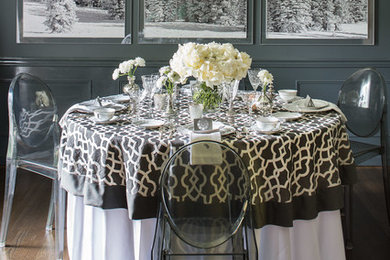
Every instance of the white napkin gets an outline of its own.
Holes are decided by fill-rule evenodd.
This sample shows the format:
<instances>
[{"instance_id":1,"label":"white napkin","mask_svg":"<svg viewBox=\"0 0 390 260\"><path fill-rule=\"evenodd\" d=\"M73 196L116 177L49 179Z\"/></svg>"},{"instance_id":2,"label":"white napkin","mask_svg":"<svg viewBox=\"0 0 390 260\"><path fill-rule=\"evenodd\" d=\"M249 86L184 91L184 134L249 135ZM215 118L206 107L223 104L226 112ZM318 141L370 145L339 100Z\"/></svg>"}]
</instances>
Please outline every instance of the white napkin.
<instances>
[{"instance_id":1,"label":"white napkin","mask_svg":"<svg viewBox=\"0 0 390 260\"><path fill-rule=\"evenodd\" d=\"M304 105L307 107L315 107L314 103L313 103L312 99L308 94L304 101Z\"/></svg>"},{"instance_id":2,"label":"white napkin","mask_svg":"<svg viewBox=\"0 0 390 260\"><path fill-rule=\"evenodd\" d=\"M192 146L191 152L190 165L217 165L222 163L222 152L220 146L216 144L196 144ZM221 142L221 135L219 131L207 134L203 134L191 132L190 137L190 142L193 142L203 140L211 140Z\"/></svg>"},{"instance_id":3,"label":"white napkin","mask_svg":"<svg viewBox=\"0 0 390 260\"><path fill-rule=\"evenodd\" d=\"M64 114L61 118L59 122L60 127L62 128L65 124L65 122L70 113L77 112L87 113L91 113L93 112L92 107L86 105L80 104L76 104L72 106L71 106Z\"/></svg>"}]
</instances>

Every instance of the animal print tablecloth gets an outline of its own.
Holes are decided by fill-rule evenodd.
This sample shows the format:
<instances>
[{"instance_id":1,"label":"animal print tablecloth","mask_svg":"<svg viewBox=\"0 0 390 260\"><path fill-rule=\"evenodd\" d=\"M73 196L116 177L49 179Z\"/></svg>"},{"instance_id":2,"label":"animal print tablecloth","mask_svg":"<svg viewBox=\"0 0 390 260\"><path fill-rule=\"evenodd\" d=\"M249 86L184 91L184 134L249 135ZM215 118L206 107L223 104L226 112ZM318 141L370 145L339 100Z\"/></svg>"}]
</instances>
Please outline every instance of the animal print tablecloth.
<instances>
[{"instance_id":1,"label":"animal print tablecloth","mask_svg":"<svg viewBox=\"0 0 390 260\"><path fill-rule=\"evenodd\" d=\"M255 226L260 227L267 224L274 224L284 226L292 226L293 219L311 219L316 217L319 211L339 209L343 207L343 191L342 184L354 182L355 178L354 163L345 125L335 111L317 113L306 113L299 120L283 123L281 132L271 135L265 135L253 132L243 138L234 134L223 136L222 141L239 153L247 165L251 180L252 200ZM92 116L75 113L69 114L63 127L60 146L59 171L62 187L71 194L84 197L85 204L107 209L116 208L128 208L130 219L141 219L155 217L157 212L159 180L164 162L170 157L172 147L177 147L189 142L188 136L176 132L172 135L155 130L148 130L131 123L133 115L123 111L119 121L112 124L97 124L92 120ZM178 127L190 124L188 112L188 99L184 96L177 105L178 111L176 122ZM235 101L234 105L236 113L234 124L237 129L241 129L249 120L245 106L241 101ZM210 115L219 121L228 121L226 109L223 105L220 111ZM161 114L157 112L155 116L161 119ZM147 109L142 107L141 116Z\"/></svg>"}]
</instances>

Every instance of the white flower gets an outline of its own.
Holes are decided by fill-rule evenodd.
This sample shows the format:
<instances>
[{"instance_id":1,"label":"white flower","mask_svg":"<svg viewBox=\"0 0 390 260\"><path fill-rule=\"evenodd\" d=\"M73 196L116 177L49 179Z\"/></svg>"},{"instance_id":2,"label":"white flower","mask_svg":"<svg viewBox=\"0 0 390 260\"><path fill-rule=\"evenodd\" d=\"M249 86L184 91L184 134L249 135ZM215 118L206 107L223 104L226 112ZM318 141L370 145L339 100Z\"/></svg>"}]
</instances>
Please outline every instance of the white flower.
<instances>
[{"instance_id":1,"label":"white flower","mask_svg":"<svg viewBox=\"0 0 390 260\"><path fill-rule=\"evenodd\" d=\"M171 70L170 66L164 66L163 68L162 66L159 70L160 75L163 75L169 73Z\"/></svg>"},{"instance_id":2,"label":"white flower","mask_svg":"<svg viewBox=\"0 0 390 260\"><path fill-rule=\"evenodd\" d=\"M159 89L161 89L165 84L167 80L167 76L164 75L162 76L157 80L156 84Z\"/></svg>"},{"instance_id":3,"label":"white flower","mask_svg":"<svg viewBox=\"0 0 390 260\"><path fill-rule=\"evenodd\" d=\"M119 76L123 76L123 73L132 79L133 79L135 71L138 66L145 66L145 61L144 59L140 57L136 57L135 59L131 59L120 63L117 69L115 69L112 76L113 80L115 80L119 78Z\"/></svg>"},{"instance_id":4,"label":"white flower","mask_svg":"<svg viewBox=\"0 0 390 260\"><path fill-rule=\"evenodd\" d=\"M181 80L185 79L190 76L194 77L199 81L205 82L210 87L222 84L224 82L230 82L233 80L240 80L245 77L252 61L248 54L244 52L240 52L229 43L221 44L213 42L207 44L203 44L187 43L179 46L177 52L175 53L170 61L170 67L180 76Z\"/></svg>"},{"instance_id":5,"label":"white flower","mask_svg":"<svg viewBox=\"0 0 390 260\"><path fill-rule=\"evenodd\" d=\"M119 64L119 69L121 73L128 73L133 67L133 60L127 60L129 61L125 61Z\"/></svg>"},{"instance_id":6,"label":"white flower","mask_svg":"<svg viewBox=\"0 0 390 260\"><path fill-rule=\"evenodd\" d=\"M140 57L136 57L134 61L135 61L134 65L142 67L146 66L145 65L145 61L144 59Z\"/></svg>"},{"instance_id":7,"label":"white flower","mask_svg":"<svg viewBox=\"0 0 390 260\"><path fill-rule=\"evenodd\" d=\"M269 71L264 69L265 70L261 70L258 74L258 76L262 83L268 85L273 83L273 78L274 80L273 76Z\"/></svg>"},{"instance_id":8,"label":"white flower","mask_svg":"<svg viewBox=\"0 0 390 260\"><path fill-rule=\"evenodd\" d=\"M117 69L115 69L112 75L113 80L115 80L119 78L120 71L117 67Z\"/></svg>"}]
</instances>

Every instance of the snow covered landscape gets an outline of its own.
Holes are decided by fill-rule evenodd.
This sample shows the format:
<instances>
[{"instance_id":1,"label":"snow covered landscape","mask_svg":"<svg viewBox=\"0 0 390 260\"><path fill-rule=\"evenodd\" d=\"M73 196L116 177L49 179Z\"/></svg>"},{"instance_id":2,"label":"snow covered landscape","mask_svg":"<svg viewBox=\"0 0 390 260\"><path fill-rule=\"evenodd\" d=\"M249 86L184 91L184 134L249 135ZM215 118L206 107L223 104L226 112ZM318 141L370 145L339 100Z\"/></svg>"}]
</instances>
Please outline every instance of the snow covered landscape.
<instances>
[{"instance_id":1,"label":"snow covered landscape","mask_svg":"<svg viewBox=\"0 0 390 260\"><path fill-rule=\"evenodd\" d=\"M85 6L74 6L77 19L72 25L70 30L58 32L53 30L49 26L45 25L45 22L48 18L49 13L46 1L23 0L23 37L66 37L89 38L123 38L125 31L125 23L124 19L115 20L109 15L108 11L100 8Z\"/></svg>"},{"instance_id":2,"label":"snow covered landscape","mask_svg":"<svg viewBox=\"0 0 390 260\"><path fill-rule=\"evenodd\" d=\"M146 23L144 30L144 36L148 38L246 38L247 34L243 26L232 26L216 25L204 23L178 22L160 22L156 23Z\"/></svg>"},{"instance_id":3,"label":"snow covered landscape","mask_svg":"<svg viewBox=\"0 0 390 260\"><path fill-rule=\"evenodd\" d=\"M247 1L241 0L145 0L145 6L143 36L146 38L247 38Z\"/></svg>"},{"instance_id":4,"label":"snow covered landscape","mask_svg":"<svg viewBox=\"0 0 390 260\"><path fill-rule=\"evenodd\" d=\"M368 0L296 0L291 1L267 0L266 4L267 16L266 38L269 39L368 39Z\"/></svg>"}]
</instances>

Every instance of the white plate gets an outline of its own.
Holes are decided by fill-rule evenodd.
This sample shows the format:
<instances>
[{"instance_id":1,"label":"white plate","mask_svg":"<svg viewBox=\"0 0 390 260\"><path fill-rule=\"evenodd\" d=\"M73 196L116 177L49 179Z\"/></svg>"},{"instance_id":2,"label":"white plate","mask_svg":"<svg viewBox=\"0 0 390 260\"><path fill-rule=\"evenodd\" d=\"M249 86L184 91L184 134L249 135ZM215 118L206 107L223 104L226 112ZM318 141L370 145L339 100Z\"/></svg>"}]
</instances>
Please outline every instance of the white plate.
<instances>
[{"instance_id":1,"label":"white plate","mask_svg":"<svg viewBox=\"0 0 390 260\"><path fill-rule=\"evenodd\" d=\"M107 120L101 120L95 117L92 117L92 121L93 121L98 124L108 124L113 123L118 121L119 117L117 116L113 116L111 119Z\"/></svg>"},{"instance_id":2,"label":"white plate","mask_svg":"<svg viewBox=\"0 0 390 260\"><path fill-rule=\"evenodd\" d=\"M110 102L103 102L103 106L102 107L107 107L116 109L115 110L115 112L121 111L127 108L125 107L127 106L120 104L118 104ZM84 106L90 111L92 111L97 108L101 107L99 104L95 104L97 103L93 100L89 101L79 103Z\"/></svg>"},{"instance_id":3,"label":"white plate","mask_svg":"<svg viewBox=\"0 0 390 260\"><path fill-rule=\"evenodd\" d=\"M315 112L328 106L329 106L329 103L326 101L316 99L312 99L313 103L314 103L315 107L308 107L304 105L304 100L295 101L295 102L283 105L283 108L289 111L296 112Z\"/></svg>"},{"instance_id":4,"label":"white plate","mask_svg":"<svg viewBox=\"0 0 390 260\"><path fill-rule=\"evenodd\" d=\"M269 135L277 133L281 131L282 127L280 126L271 130L265 131L261 129L259 129L257 125L253 125L251 128L252 130L262 134L267 134Z\"/></svg>"},{"instance_id":5,"label":"white plate","mask_svg":"<svg viewBox=\"0 0 390 260\"><path fill-rule=\"evenodd\" d=\"M115 95L106 97L105 99L109 100L115 103L122 103L129 102L130 98L128 95L120 94L119 95Z\"/></svg>"},{"instance_id":6,"label":"white plate","mask_svg":"<svg viewBox=\"0 0 390 260\"><path fill-rule=\"evenodd\" d=\"M321 109L328 106L330 104L326 101L325 101L317 99L312 99L314 106L315 107L309 107L305 105L305 99L294 102L300 107L306 109L315 109L313 110Z\"/></svg>"},{"instance_id":7,"label":"white plate","mask_svg":"<svg viewBox=\"0 0 390 260\"><path fill-rule=\"evenodd\" d=\"M163 120L151 119L142 119L133 123L139 126L147 128L148 129L154 129L163 126L165 122Z\"/></svg>"},{"instance_id":8,"label":"white plate","mask_svg":"<svg viewBox=\"0 0 390 260\"><path fill-rule=\"evenodd\" d=\"M276 117L276 118L284 120L289 121L295 120L302 117L302 114L297 112L275 112L277 113L273 113L272 116Z\"/></svg>"},{"instance_id":9,"label":"white plate","mask_svg":"<svg viewBox=\"0 0 390 260\"><path fill-rule=\"evenodd\" d=\"M235 132L235 131L234 127L227 125L221 122L214 122L213 120L213 129L204 131L205 134L208 133L214 132L219 130L222 136L231 134ZM181 133L185 135L191 133L189 132L193 131L193 124L187 124L189 125L185 125L181 130ZM196 131L199 132L200 134L200 131Z\"/></svg>"}]
</instances>

